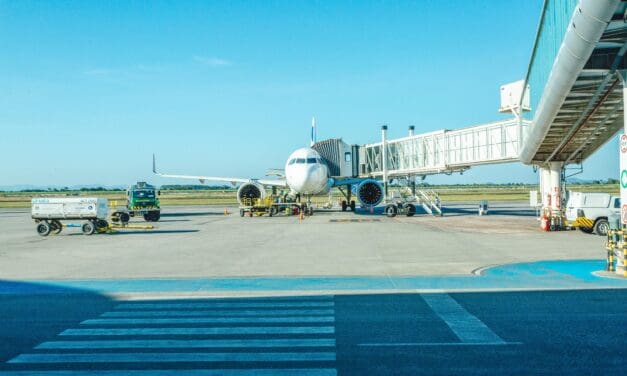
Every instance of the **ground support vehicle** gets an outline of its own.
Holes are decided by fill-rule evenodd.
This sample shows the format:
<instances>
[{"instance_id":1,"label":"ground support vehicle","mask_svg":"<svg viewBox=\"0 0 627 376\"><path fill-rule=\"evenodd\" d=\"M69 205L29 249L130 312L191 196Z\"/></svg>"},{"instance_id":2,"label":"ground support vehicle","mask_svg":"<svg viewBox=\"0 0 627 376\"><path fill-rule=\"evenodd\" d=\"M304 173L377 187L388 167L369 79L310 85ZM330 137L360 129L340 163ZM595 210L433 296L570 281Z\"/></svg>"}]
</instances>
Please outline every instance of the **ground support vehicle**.
<instances>
[{"instance_id":1,"label":"ground support vehicle","mask_svg":"<svg viewBox=\"0 0 627 376\"><path fill-rule=\"evenodd\" d=\"M155 187L145 182L138 182L128 187L126 192L127 198L126 212L132 217L141 215L148 222L157 222L160 218L160 202L157 196L161 193Z\"/></svg>"},{"instance_id":2,"label":"ground support vehicle","mask_svg":"<svg viewBox=\"0 0 627 376\"><path fill-rule=\"evenodd\" d=\"M404 215L408 217L414 216L416 213L416 207L413 203L402 201L395 201L391 202L387 202L384 211L387 217L394 217L397 215Z\"/></svg>"},{"instance_id":3,"label":"ground support vehicle","mask_svg":"<svg viewBox=\"0 0 627 376\"><path fill-rule=\"evenodd\" d=\"M107 233L116 232L117 229L153 229L153 225L129 225L130 216L125 212L114 212L109 218L109 211L108 200L104 198L32 198L31 216L35 220L37 233L41 236L47 236L50 234L58 234L62 231L63 227L80 227L84 235L91 235L97 233ZM77 220L83 220L86 222L78 223L62 223L68 221L74 221Z\"/></svg>"},{"instance_id":4,"label":"ground support vehicle","mask_svg":"<svg viewBox=\"0 0 627 376\"><path fill-rule=\"evenodd\" d=\"M108 200L104 198L33 198L31 202L31 217L35 220L37 233L41 236L47 236L51 233L57 234L61 232L63 227L62 221L73 220L82 220L86 221L81 225L82 232L86 235L91 235L101 230L109 227L108 218Z\"/></svg>"},{"instance_id":5,"label":"ground support vehicle","mask_svg":"<svg viewBox=\"0 0 627 376\"><path fill-rule=\"evenodd\" d=\"M395 191L390 193L388 197L385 201L385 205L384 212L387 217L394 217L398 215L404 215L408 217L414 216L416 213L416 206L418 202L415 198L415 196L412 196L402 191Z\"/></svg>"},{"instance_id":6,"label":"ground support vehicle","mask_svg":"<svg viewBox=\"0 0 627 376\"><path fill-rule=\"evenodd\" d=\"M243 198L239 210L240 216L243 217L247 215L251 217L255 215L258 216L267 215L271 217L279 214L290 215L296 215L300 213L308 215L313 215L313 208L304 203L292 202L278 202L276 197L268 197L264 198Z\"/></svg>"},{"instance_id":7,"label":"ground support vehicle","mask_svg":"<svg viewBox=\"0 0 627 376\"><path fill-rule=\"evenodd\" d=\"M620 216L620 205L621 207L620 197L612 195L608 193L594 193L570 192L565 212L566 218L566 224L568 227L577 228L583 232L588 233L595 233L602 236L606 236L609 230L609 223L608 219L613 216Z\"/></svg>"}]
</instances>

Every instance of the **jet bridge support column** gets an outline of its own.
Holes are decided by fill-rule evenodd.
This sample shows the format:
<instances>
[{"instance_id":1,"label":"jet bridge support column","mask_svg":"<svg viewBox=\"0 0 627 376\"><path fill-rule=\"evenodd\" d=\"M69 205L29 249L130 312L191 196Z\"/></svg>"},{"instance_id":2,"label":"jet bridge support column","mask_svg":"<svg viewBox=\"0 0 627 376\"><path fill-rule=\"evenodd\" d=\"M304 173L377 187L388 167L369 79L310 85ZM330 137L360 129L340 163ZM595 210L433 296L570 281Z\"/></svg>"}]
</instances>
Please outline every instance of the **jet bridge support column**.
<instances>
[{"instance_id":1,"label":"jet bridge support column","mask_svg":"<svg viewBox=\"0 0 627 376\"><path fill-rule=\"evenodd\" d=\"M562 178L563 162L549 162L548 164L540 168L540 190L542 197L542 216L547 218L549 221L551 229L556 229L562 226L562 207L563 191Z\"/></svg>"},{"instance_id":2,"label":"jet bridge support column","mask_svg":"<svg viewBox=\"0 0 627 376\"><path fill-rule=\"evenodd\" d=\"M382 129L382 143L381 147L382 165L382 175L384 186L384 196L386 200L388 197L388 181L387 158L387 125L383 125L381 129Z\"/></svg>"}]
</instances>

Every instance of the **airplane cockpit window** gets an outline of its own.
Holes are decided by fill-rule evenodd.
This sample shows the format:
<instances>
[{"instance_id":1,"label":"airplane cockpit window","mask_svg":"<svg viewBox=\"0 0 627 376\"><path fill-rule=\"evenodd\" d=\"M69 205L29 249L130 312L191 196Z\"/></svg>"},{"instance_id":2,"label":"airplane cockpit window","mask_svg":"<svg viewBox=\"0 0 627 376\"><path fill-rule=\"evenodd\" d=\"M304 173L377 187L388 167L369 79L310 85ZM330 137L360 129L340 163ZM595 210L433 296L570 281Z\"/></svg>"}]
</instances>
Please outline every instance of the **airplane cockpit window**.
<instances>
[{"instance_id":1,"label":"airplane cockpit window","mask_svg":"<svg viewBox=\"0 0 627 376\"><path fill-rule=\"evenodd\" d=\"M296 161L296 159L291 159L288 164L291 165L295 163Z\"/></svg>"},{"instance_id":2,"label":"airplane cockpit window","mask_svg":"<svg viewBox=\"0 0 627 376\"><path fill-rule=\"evenodd\" d=\"M310 164L315 164L317 163L317 159L315 158L307 158L307 163Z\"/></svg>"},{"instance_id":3,"label":"airplane cockpit window","mask_svg":"<svg viewBox=\"0 0 627 376\"><path fill-rule=\"evenodd\" d=\"M297 164L303 164L305 163L305 159L303 158L297 158L296 161Z\"/></svg>"},{"instance_id":4,"label":"airplane cockpit window","mask_svg":"<svg viewBox=\"0 0 627 376\"><path fill-rule=\"evenodd\" d=\"M325 164L325 163L321 158L317 158L317 162L320 164Z\"/></svg>"}]
</instances>

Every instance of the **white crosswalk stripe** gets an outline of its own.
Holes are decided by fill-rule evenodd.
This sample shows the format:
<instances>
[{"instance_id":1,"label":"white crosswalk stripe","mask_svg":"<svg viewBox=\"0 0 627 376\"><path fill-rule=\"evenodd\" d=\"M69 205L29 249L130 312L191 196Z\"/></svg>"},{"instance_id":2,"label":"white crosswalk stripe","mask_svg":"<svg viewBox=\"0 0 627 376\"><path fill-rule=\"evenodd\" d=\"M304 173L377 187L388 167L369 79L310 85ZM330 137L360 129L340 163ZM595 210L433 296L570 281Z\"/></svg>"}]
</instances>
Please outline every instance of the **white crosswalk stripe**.
<instances>
[{"instance_id":1,"label":"white crosswalk stripe","mask_svg":"<svg viewBox=\"0 0 627 376\"><path fill-rule=\"evenodd\" d=\"M89 371L78 370L26 371L14 371L2 372L2 376L179 376L183 375L190 376L291 376L295 375L302 376L333 376L337 375L337 370L330 368L288 368L284 369L276 368L269 369L265 368L250 368L248 369L167 369L145 370L87 370Z\"/></svg>"},{"instance_id":2,"label":"white crosswalk stripe","mask_svg":"<svg viewBox=\"0 0 627 376\"><path fill-rule=\"evenodd\" d=\"M335 340L326 338L318 338L314 339L255 339L233 340L219 340L215 339L211 340L107 340L85 341L53 341L45 342L34 348L38 349L105 349L128 348L242 348L257 347L261 348L268 347L331 347L335 346Z\"/></svg>"},{"instance_id":3,"label":"white crosswalk stripe","mask_svg":"<svg viewBox=\"0 0 627 376\"><path fill-rule=\"evenodd\" d=\"M197 374L210 375L271 375L292 374L319 376L336 375L335 305L332 297L305 297L294 299L254 299L150 303L143 302L118 304L113 311L103 313L100 317L83 321L78 328L68 328L60 333L57 340L46 341L36 346L31 352L18 355L6 363L21 368L1 374L55 375L73 375L96 374L115 376L124 374L132 375L179 374L173 367L177 364L186 364L184 374L195 369ZM135 364L132 371L124 370L124 365ZM156 369L155 364L165 364L164 369ZM268 364L268 367L259 367L259 363ZM216 369L206 367L216 363ZM69 369L58 372L59 367ZM49 370L52 364L56 370ZM142 365L148 366L144 371Z\"/></svg>"},{"instance_id":4,"label":"white crosswalk stripe","mask_svg":"<svg viewBox=\"0 0 627 376\"><path fill-rule=\"evenodd\" d=\"M282 316L305 315L334 315L334 309L302 309L284 310L273 309L269 310L195 310L185 311L181 310L177 311L119 311L107 312L101 315L101 317L109 318L116 317L168 317L177 316L181 317L196 316L204 316L208 317L219 316L223 316L227 315L231 317L254 316Z\"/></svg>"},{"instance_id":5,"label":"white crosswalk stripe","mask_svg":"<svg viewBox=\"0 0 627 376\"><path fill-rule=\"evenodd\" d=\"M336 329L332 326L272 326L236 327L230 326L228 327L179 327L157 328L112 328L80 329L68 329L59 334L62 336L151 336L184 335L226 335L230 334L239 335L276 334L334 334Z\"/></svg>"}]
</instances>

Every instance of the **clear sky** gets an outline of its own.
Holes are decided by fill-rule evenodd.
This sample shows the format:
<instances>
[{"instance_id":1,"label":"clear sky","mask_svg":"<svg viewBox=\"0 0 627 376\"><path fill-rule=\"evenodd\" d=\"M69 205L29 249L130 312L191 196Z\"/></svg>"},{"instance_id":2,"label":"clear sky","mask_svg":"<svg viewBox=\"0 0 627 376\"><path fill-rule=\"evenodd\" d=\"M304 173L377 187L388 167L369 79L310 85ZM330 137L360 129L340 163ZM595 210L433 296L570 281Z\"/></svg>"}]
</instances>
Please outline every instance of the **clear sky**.
<instances>
[{"instance_id":1,"label":"clear sky","mask_svg":"<svg viewBox=\"0 0 627 376\"><path fill-rule=\"evenodd\" d=\"M452 129L502 119L498 113L500 85L525 77L543 0L439 1L198 1L0 1L0 186L20 184L49 185L103 184L119 186L143 179L159 184L182 182L156 178L151 173L151 154L156 152L160 168L165 172L262 178L267 168L282 168L288 155L296 148L308 145L310 118L316 115L319 139L340 137L352 144L378 141L381 123L390 125L390 137L405 136L408 124L415 124L417 133L447 128ZM531 167L514 164L471 169L462 176L428 177L428 183L490 182L538 182ZM617 141L613 140L586 163L583 178L617 177L618 170Z\"/></svg>"}]
</instances>

